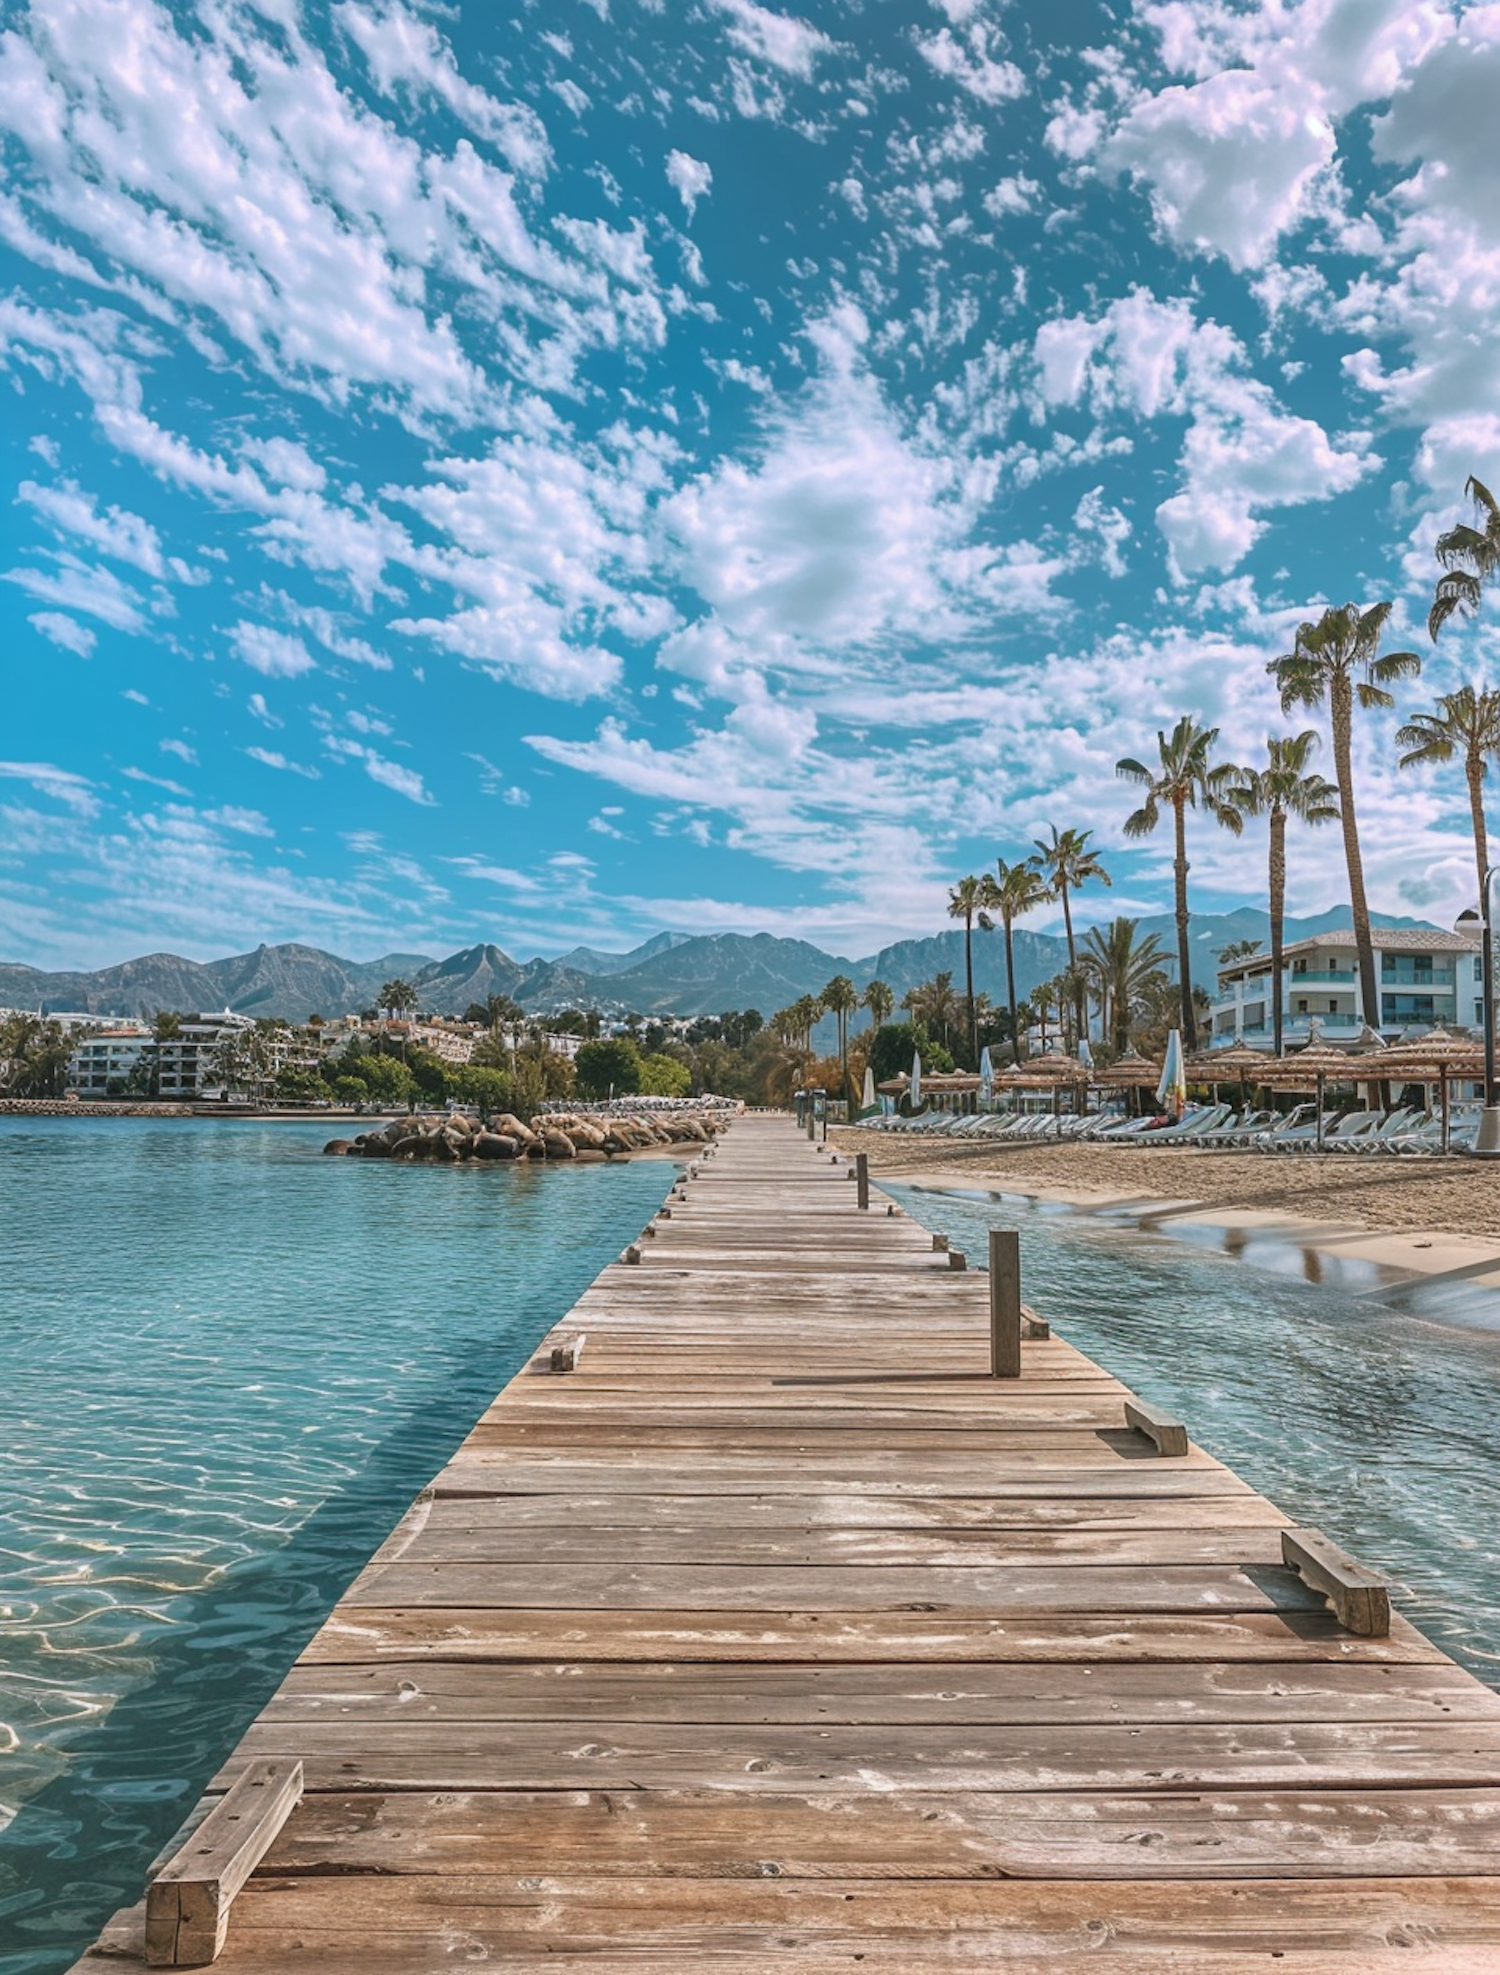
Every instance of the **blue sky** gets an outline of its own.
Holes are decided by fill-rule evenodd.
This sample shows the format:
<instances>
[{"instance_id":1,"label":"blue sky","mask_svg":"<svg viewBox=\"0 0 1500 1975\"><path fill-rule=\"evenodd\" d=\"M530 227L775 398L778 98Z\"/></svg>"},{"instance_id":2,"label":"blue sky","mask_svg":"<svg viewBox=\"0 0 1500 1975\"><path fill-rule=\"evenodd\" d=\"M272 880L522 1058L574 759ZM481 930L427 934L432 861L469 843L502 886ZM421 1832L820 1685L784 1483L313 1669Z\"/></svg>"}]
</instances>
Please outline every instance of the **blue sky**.
<instances>
[{"instance_id":1,"label":"blue sky","mask_svg":"<svg viewBox=\"0 0 1500 1975\"><path fill-rule=\"evenodd\" d=\"M522 954L677 931L774 930L854 954L941 924L947 883L1055 823L1093 827L1116 877L1099 910L1157 910L1170 898L1169 843L1124 848L1115 763L1186 711L1219 724L1234 759L1285 729L1263 666L1323 602L1392 597L1421 649L1434 533L1454 517L1466 474L1500 480L1500 172L1490 134L1500 89L1500 8L1411 0L809 3L787 13L743 1L549 0L544 7L14 0L0 47L0 354L6 397L0 958L94 966L162 946L200 957L293 937L359 956L493 939ZM1358 768L1373 903L1444 919L1473 892L1461 775L1396 774L1389 719L1365 723ZM1241 843L1200 828L1192 851L1197 900L1218 906L1261 898L1264 848L1253 825ZM1491 666L1496 632L1484 621L1446 633L1405 709ZM1336 832L1294 844L1292 905L1319 910L1344 896Z\"/></svg>"}]
</instances>

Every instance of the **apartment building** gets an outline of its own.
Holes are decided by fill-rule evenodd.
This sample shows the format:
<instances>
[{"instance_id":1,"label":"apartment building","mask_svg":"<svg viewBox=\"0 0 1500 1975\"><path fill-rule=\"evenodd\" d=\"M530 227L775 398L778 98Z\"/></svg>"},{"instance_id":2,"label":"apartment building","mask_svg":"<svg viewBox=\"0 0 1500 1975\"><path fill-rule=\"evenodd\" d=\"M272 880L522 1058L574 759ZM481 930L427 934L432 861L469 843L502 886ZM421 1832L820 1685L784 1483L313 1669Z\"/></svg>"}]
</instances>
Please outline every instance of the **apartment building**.
<instances>
[{"instance_id":1,"label":"apartment building","mask_svg":"<svg viewBox=\"0 0 1500 1975\"><path fill-rule=\"evenodd\" d=\"M1441 1025L1453 1028L1475 1028L1482 1023L1484 987L1477 920L1466 914L1452 933L1422 928L1378 928L1373 931L1380 1006L1367 1016L1361 992L1353 930L1341 929L1291 943L1284 949L1282 995L1284 1039L1292 1045L1304 1039L1314 1019L1329 1042L1354 1041L1367 1023L1388 1038ZM1217 997L1211 1009L1211 1039L1216 1044L1242 1040L1255 1048L1273 1046L1270 955L1263 951L1219 968Z\"/></svg>"},{"instance_id":2,"label":"apartment building","mask_svg":"<svg viewBox=\"0 0 1500 1975\"><path fill-rule=\"evenodd\" d=\"M67 1068L68 1087L82 1097L95 1098L139 1094L142 1078L148 1073L155 1045L151 1029L139 1023L114 1022L79 1035Z\"/></svg>"}]
</instances>

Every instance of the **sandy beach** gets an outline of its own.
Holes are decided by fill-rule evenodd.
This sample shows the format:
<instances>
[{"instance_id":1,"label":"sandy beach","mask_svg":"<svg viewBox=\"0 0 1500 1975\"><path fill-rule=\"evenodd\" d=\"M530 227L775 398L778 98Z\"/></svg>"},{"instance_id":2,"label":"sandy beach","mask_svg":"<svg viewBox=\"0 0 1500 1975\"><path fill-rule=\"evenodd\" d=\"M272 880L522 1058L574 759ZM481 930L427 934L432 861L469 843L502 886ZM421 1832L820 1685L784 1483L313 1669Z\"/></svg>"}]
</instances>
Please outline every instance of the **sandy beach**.
<instances>
[{"instance_id":1,"label":"sandy beach","mask_svg":"<svg viewBox=\"0 0 1500 1975\"><path fill-rule=\"evenodd\" d=\"M1373 1234L1445 1234L1493 1243L1500 1254L1500 1164L1463 1159L1371 1158L1197 1151L1186 1147L969 1143L871 1131L847 1131L829 1134L844 1152L868 1152L872 1174L995 1188L1087 1206L1118 1201L1190 1203L1256 1217L1263 1215L1368 1230Z\"/></svg>"}]
</instances>

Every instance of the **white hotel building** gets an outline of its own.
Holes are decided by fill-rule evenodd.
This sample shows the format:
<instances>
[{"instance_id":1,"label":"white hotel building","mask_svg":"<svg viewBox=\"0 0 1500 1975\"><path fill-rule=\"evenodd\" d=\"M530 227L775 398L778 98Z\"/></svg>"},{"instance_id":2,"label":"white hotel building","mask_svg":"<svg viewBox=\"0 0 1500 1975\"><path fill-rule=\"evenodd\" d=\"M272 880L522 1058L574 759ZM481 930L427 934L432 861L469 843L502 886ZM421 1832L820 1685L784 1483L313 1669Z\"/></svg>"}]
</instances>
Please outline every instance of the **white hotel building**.
<instances>
[{"instance_id":1,"label":"white hotel building","mask_svg":"<svg viewBox=\"0 0 1500 1975\"><path fill-rule=\"evenodd\" d=\"M1483 979L1477 918L1464 914L1455 930L1376 928L1372 932L1381 1004L1369 1021L1388 1040L1439 1025L1460 1029L1478 1028L1483 1020ZM1283 1038L1292 1047L1305 1040L1313 1020L1330 1043L1353 1042L1366 1024L1352 929L1341 929L1287 944L1283 957ZM1218 994L1211 1009L1211 1043L1224 1046L1236 1040L1269 1050L1273 1044L1270 954L1262 951L1218 969Z\"/></svg>"}]
</instances>

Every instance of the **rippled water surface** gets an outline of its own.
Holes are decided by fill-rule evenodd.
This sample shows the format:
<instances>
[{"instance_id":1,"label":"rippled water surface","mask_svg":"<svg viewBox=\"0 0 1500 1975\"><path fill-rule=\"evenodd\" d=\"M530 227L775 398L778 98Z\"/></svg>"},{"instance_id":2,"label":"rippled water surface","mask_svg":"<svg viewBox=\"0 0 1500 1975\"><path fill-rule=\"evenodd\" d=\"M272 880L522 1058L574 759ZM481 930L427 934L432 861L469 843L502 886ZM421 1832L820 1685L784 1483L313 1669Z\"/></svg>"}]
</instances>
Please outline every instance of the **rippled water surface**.
<instances>
[{"instance_id":1,"label":"rippled water surface","mask_svg":"<svg viewBox=\"0 0 1500 1975\"><path fill-rule=\"evenodd\" d=\"M659 1162L577 1167L401 1167L320 1158L328 1127L229 1121L0 1119L0 1823L0 1972L33 1975L67 1967L112 1909L139 1896L145 1868L348 1581L537 1340L660 1204L671 1170Z\"/></svg>"},{"instance_id":2,"label":"rippled water surface","mask_svg":"<svg viewBox=\"0 0 1500 1975\"><path fill-rule=\"evenodd\" d=\"M1267 1243L1261 1265L1077 1213L973 1195L891 1186L892 1196L982 1267L991 1225L1019 1229L1025 1295L1065 1337L1145 1397L1182 1417L1193 1437L1304 1525L1314 1526L1395 1581L1403 1613L1489 1685L1500 1686L1500 1312L1468 1301L1451 1325L1419 1314L1426 1297L1372 1287L1363 1294L1294 1280Z\"/></svg>"}]
</instances>

